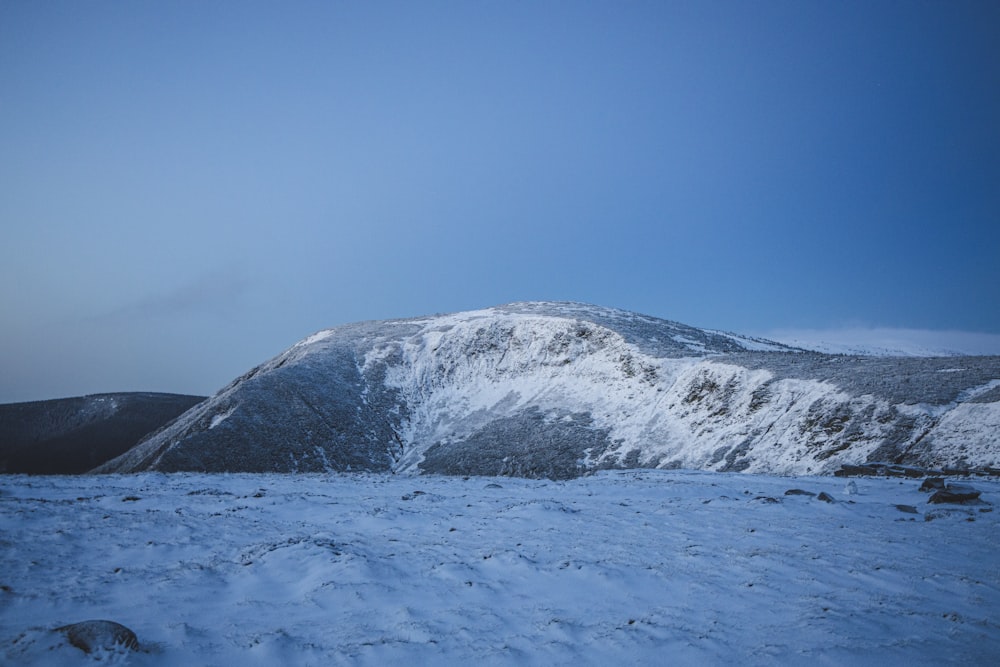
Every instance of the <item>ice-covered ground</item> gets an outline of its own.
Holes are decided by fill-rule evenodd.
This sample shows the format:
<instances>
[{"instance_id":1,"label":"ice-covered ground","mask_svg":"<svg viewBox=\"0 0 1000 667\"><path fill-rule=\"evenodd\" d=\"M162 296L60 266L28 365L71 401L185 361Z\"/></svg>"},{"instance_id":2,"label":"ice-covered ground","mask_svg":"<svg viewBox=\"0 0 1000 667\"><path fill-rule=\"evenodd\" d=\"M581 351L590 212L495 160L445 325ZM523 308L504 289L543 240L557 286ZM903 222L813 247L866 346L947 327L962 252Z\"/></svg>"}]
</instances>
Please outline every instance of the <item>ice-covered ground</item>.
<instances>
[{"instance_id":1,"label":"ice-covered ground","mask_svg":"<svg viewBox=\"0 0 1000 667\"><path fill-rule=\"evenodd\" d=\"M592 664L998 664L1000 660L1000 514L990 506L930 506L916 479L856 479L857 493L847 493L844 479L775 477L679 471L608 472L571 481L354 475L161 475L0 478L0 663L7 665L191 665ZM137 633L141 651L83 654L50 629L88 618L123 623ZM973 480L987 503L1000 501L1000 481ZM795 488L834 496L834 503L784 492Z\"/></svg>"}]
</instances>

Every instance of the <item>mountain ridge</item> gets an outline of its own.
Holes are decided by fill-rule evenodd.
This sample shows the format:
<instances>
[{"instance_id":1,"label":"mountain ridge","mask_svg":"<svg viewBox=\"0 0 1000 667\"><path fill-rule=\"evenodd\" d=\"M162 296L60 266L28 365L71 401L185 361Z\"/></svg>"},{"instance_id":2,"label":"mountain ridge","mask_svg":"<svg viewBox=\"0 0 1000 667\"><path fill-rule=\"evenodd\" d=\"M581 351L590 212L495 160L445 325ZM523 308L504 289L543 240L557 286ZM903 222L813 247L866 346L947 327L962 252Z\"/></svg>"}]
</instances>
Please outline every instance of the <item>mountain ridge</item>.
<instances>
[{"instance_id":1,"label":"mountain ridge","mask_svg":"<svg viewBox=\"0 0 1000 667\"><path fill-rule=\"evenodd\" d=\"M146 436L207 397L149 392L119 392L0 405L0 472L36 474L75 474L85 472L128 450Z\"/></svg>"},{"instance_id":2,"label":"mountain ridge","mask_svg":"<svg viewBox=\"0 0 1000 667\"><path fill-rule=\"evenodd\" d=\"M876 460L927 466L996 465L1000 419L1000 357L921 359L847 357L808 352L765 340L711 331L626 311L571 302L521 302L461 313L350 324L316 332L230 383L217 394L97 471L122 472L145 470L278 472L351 470L569 478L605 468L685 468L789 474L830 474L842 465Z\"/></svg>"}]
</instances>

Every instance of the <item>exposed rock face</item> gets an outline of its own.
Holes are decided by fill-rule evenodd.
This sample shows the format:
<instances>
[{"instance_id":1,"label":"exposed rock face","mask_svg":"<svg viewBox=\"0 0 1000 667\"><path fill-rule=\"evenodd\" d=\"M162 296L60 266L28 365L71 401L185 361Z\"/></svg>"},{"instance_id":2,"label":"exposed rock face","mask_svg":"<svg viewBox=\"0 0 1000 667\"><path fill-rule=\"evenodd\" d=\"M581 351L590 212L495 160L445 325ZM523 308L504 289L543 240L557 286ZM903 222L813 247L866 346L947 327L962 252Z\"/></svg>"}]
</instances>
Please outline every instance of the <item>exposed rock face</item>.
<instances>
[{"instance_id":1,"label":"exposed rock face","mask_svg":"<svg viewBox=\"0 0 1000 667\"><path fill-rule=\"evenodd\" d=\"M798 351L773 343L709 331L618 310L564 303L523 303L453 315L353 324L317 333L245 375L99 471L304 471L349 470L569 477L604 468L636 467L685 468L791 474L830 474L844 466L876 461L927 467L993 466L1000 462L1000 357L925 359L843 357Z\"/></svg>"}]
</instances>

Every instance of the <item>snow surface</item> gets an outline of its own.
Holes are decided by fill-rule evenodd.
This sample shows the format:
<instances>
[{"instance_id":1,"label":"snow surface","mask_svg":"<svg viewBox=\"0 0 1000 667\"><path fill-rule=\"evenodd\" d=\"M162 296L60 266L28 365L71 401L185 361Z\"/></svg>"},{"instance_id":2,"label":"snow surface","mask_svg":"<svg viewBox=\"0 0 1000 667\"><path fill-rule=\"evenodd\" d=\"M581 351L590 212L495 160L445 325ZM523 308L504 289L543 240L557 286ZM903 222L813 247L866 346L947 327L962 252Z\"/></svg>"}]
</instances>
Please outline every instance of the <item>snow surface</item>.
<instances>
[{"instance_id":1,"label":"snow surface","mask_svg":"<svg viewBox=\"0 0 1000 667\"><path fill-rule=\"evenodd\" d=\"M842 354L872 356L904 356L927 357L993 355L1000 355L1000 335L996 334L956 331L942 331L877 327L871 328L855 327L839 329L787 329L770 331L763 334L767 339L802 349L831 354Z\"/></svg>"},{"instance_id":2,"label":"snow surface","mask_svg":"<svg viewBox=\"0 0 1000 667\"><path fill-rule=\"evenodd\" d=\"M208 428L210 429L215 428L218 426L234 413L235 408L231 408L224 412L216 414L212 417L211 421Z\"/></svg>"},{"instance_id":3,"label":"snow surface","mask_svg":"<svg viewBox=\"0 0 1000 667\"><path fill-rule=\"evenodd\" d=\"M722 331L712 330L706 330L716 334L728 338L748 351L777 352L789 351L789 344L757 337L747 336ZM793 351L800 351L792 344Z\"/></svg>"},{"instance_id":4,"label":"snow surface","mask_svg":"<svg viewBox=\"0 0 1000 667\"><path fill-rule=\"evenodd\" d=\"M1000 515L990 506L929 506L917 480L749 476L702 472L644 470L607 472L570 481L387 475L162 475L0 478L0 663L7 665L376 665L743 664L878 665L997 664L1000 659L1000 566L996 553ZM138 634L141 650L85 655L50 630L87 619L107 619L127 625ZM1000 481L973 480L989 504L1000 500ZM832 494L834 503L784 492L795 488Z\"/></svg>"},{"instance_id":5,"label":"snow surface","mask_svg":"<svg viewBox=\"0 0 1000 667\"><path fill-rule=\"evenodd\" d=\"M327 329L315 333L296 343L294 347L306 347L321 342L334 335L334 330Z\"/></svg>"}]
</instances>

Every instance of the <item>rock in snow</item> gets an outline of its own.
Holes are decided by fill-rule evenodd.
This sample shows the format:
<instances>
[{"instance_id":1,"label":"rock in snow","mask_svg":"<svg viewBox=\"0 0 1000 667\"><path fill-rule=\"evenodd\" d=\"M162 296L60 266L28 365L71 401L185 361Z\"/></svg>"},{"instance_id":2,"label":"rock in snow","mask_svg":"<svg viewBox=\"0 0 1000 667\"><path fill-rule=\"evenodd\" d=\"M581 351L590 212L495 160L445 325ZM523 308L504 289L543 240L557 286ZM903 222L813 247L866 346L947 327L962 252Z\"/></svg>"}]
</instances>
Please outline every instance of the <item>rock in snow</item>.
<instances>
[{"instance_id":1,"label":"rock in snow","mask_svg":"<svg viewBox=\"0 0 1000 667\"><path fill-rule=\"evenodd\" d=\"M943 477L927 477L918 489L923 492L928 492L934 490L945 489L945 482Z\"/></svg>"},{"instance_id":2,"label":"rock in snow","mask_svg":"<svg viewBox=\"0 0 1000 667\"><path fill-rule=\"evenodd\" d=\"M1000 357L928 358L849 357L806 352L766 341L705 330L624 311L572 303L528 302L457 314L345 325L314 334L249 372L97 471L293 472L352 471L492 475L563 479L612 468L676 468L787 474L831 474L844 466L878 462L937 468L1000 466Z\"/></svg>"},{"instance_id":3,"label":"rock in snow","mask_svg":"<svg viewBox=\"0 0 1000 667\"><path fill-rule=\"evenodd\" d=\"M968 486L950 485L946 488L937 491L928 499L928 503L939 504L968 504L979 503L981 492Z\"/></svg>"},{"instance_id":4,"label":"rock in snow","mask_svg":"<svg viewBox=\"0 0 1000 667\"><path fill-rule=\"evenodd\" d=\"M137 637L134 632L125 626L113 621L103 620L89 620L60 627L55 630L64 634L70 644L89 654L101 649L110 650L120 647L134 650L139 648Z\"/></svg>"}]
</instances>

